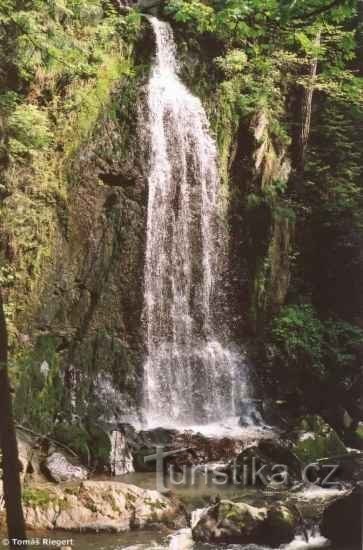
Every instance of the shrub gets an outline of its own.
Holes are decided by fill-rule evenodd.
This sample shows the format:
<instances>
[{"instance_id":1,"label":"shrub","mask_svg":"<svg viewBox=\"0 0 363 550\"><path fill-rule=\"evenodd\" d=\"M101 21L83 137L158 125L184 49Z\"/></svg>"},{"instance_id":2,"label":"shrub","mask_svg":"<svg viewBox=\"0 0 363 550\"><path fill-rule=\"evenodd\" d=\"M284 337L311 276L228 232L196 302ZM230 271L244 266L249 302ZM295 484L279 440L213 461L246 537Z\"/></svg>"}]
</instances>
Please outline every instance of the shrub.
<instances>
[{"instance_id":1,"label":"shrub","mask_svg":"<svg viewBox=\"0 0 363 550\"><path fill-rule=\"evenodd\" d=\"M167 11L173 15L175 20L180 23L186 23L191 25L196 28L197 32L201 33L213 31L215 26L214 15L214 9L197 0L191 0L187 1L183 0L172 0L167 6Z\"/></svg>"},{"instance_id":2,"label":"shrub","mask_svg":"<svg viewBox=\"0 0 363 550\"><path fill-rule=\"evenodd\" d=\"M10 116L8 121L9 143L10 154L23 156L27 154L31 154L37 151L47 149L51 142L51 132L49 126L49 121L46 113L36 106L31 104L24 104L16 107L14 111Z\"/></svg>"},{"instance_id":3,"label":"shrub","mask_svg":"<svg viewBox=\"0 0 363 550\"><path fill-rule=\"evenodd\" d=\"M302 305L291 305L285 306L274 320L271 329L271 339L276 358L282 366L294 370L313 374L331 378L334 382L353 375L359 368L357 352L359 346L363 344L363 332L360 328L339 319L320 320L311 304Z\"/></svg>"},{"instance_id":4,"label":"shrub","mask_svg":"<svg viewBox=\"0 0 363 550\"><path fill-rule=\"evenodd\" d=\"M272 324L272 340L279 354L284 360L289 367L298 368L308 364L313 368L322 369L323 345L323 336L324 332L322 324L315 314L313 307L310 305L291 305L283 308Z\"/></svg>"},{"instance_id":5,"label":"shrub","mask_svg":"<svg viewBox=\"0 0 363 550\"><path fill-rule=\"evenodd\" d=\"M241 72L244 68L247 62L247 57L244 51L238 49L234 49L229 51L225 57L217 57L216 62L217 66L222 69L224 73L230 77Z\"/></svg>"}]
</instances>

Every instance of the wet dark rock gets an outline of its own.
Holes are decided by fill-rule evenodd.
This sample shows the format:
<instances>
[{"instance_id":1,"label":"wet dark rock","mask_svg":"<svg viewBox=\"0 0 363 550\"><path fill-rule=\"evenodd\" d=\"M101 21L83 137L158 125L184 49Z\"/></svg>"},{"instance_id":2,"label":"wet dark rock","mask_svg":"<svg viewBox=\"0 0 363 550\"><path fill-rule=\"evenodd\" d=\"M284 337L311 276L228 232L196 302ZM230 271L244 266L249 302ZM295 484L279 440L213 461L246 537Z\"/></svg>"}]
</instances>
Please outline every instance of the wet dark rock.
<instances>
[{"instance_id":1,"label":"wet dark rock","mask_svg":"<svg viewBox=\"0 0 363 550\"><path fill-rule=\"evenodd\" d=\"M177 449L186 449L182 452L180 452L170 459L170 463L178 467L187 466L203 465L213 462L220 462L227 463L239 454L243 446L242 441L229 437L216 438L211 437L207 437L199 433L186 432L178 434L175 442Z\"/></svg>"},{"instance_id":2,"label":"wet dark rock","mask_svg":"<svg viewBox=\"0 0 363 550\"><path fill-rule=\"evenodd\" d=\"M352 492L336 500L327 506L324 512L321 524L321 534L336 544L345 544L343 545L353 544L357 545L361 543L362 537L362 515L363 511L362 504L362 487L357 486Z\"/></svg>"},{"instance_id":3,"label":"wet dark rock","mask_svg":"<svg viewBox=\"0 0 363 550\"><path fill-rule=\"evenodd\" d=\"M265 423L269 425L284 429L287 429L291 422L291 412L292 414L290 403L286 400L276 400L267 398L263 400L262 407L262 416Z\"/></svg>"},{"instance_id":4,"label":"wet dark rock","mask_svg":"<svg viewBox=\"0 0 363 550\"><path fill-rule=\"evenodd\" d=\"M329 472L330 465L333 464L337 467L329 478L328 482L331 484L335 484L338 486L350 486L353 484L358 482L363 479L363 453L356 452L352 452L348 454L336 457L335 459L329 458L319 461L319 466L321 466L321 471L319 472L319 476L327 475Z\"/></svg>"},{"instance_id":5,"label":"wet dark rock","mask_svg":"<svg viewBox=\"0 0 363 550\"><path fill-rule=\"evenodd\" d=\"M291 442L280 439L261 439L261 440L243 450L234 461L229 464L228 471L230 478L242 483L246 486L265 486L269 485L271 481L277 483L278 486L289 486L299 479L301 474L301 462L293 452ZM260 475L255 474L260 471Z\"/></svg>"},{"instance_id":6,"label":"wet dark rock","mask_svg":"<svg viewBox=\"0 0 363 550\"><path fill-rule=\"evenodd\" d=\"M295 530L298 520L295 513L285 506L279 503L266 507L257 508L242 502L234 502L223 500L218 503L199 512L192 529L193 539L198 542L212 543L245 544L253 543L258 544L267 544L271 547L275 547L289 542L294 538Z\"/></svg>"},{"instance_id":7,"label":"wet dark rock","mask_svg":"<svg viewBox=\"0 0 363 550\"><path fill-rule=\"evenodd\" d=\"M170 450L173 446L173 442L176 436L177 432L176 430L169 430L161 427L150 430L143 430L138 432L129 424L123 425L123 427L129 448L133 457L135 471L140 472L151 472L156 470L156 460L145 460L145 458L155 454L157 447L161 447L166 450Z\"/></svg>"},{"instance_id":8,"label":"wet dark rock","mask_svg":"<svg viewBox=\"0 0 363 550\"><path fill-rule=\"evenodd\" d=\"M291 435L295 438L293 449L294 454L296 454L301 461L308 464L314 461L328 457L336 457L347 454L348 452L345 446L334 429L321 417L317 415L307 415L299 420Z\"/></svg>"},{"instance_id":9,"label":"wet dark rock","mask_svg":"<svg viewBox=\"0 0 363 550\"><path fill-rule=\"evenodd\" d=\"M239 454L243 446L242 441L229 437L219 438L207 437L199 433L189 432L180 432L171 429L159 428L137 432L132 426L126 424L122 425L126 435L128 445L131 450L134 460L135 471L155 471L156 467L155 460L145 462L145 458L155 453L157 447L162 447L163 452L174 452L165 458L165 467L173 465L178 471L184 467L190 467L198 465L203 465L212 462L222 462L227 463Z\"/></svg>"}]
</instances>

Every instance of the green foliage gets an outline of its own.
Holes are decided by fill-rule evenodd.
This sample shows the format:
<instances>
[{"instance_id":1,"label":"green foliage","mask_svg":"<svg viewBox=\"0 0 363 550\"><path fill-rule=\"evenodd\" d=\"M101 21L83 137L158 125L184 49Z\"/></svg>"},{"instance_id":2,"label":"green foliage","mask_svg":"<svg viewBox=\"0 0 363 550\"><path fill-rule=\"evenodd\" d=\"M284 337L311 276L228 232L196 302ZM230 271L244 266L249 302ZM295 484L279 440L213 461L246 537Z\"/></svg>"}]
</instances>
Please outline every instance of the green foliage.
<instances>
[{"instance_id":1,"label":"green foliage","mask_svg":"<svg viewBox=\"0 0 363 550\"><path fill-rule=\"evenodd\" d=\"M308 67L314 57L319 58L319 73L314 84L317 88L344 101L362 102L362 81L347 64L355 57L356 47L355 33L350 29L355 13L353 1L343 1L340 6L326 9L323 1L311 0L305 4L295 3L291 6L272 0L229 0L204 4L198 1L173 0L166 6L166 11L174 17L175 21L184 23L194 33L213 33L217 39L222 41L226 49L225 55L217 57L216 62L230 82L240 75L238 82L240 93L240 108L244 115L262 108L269 110L275 119L282 115L287 87L295 87L297 81L303 86L311 86ZM309 14L308 22L303 20Z\"/></svg>"},{"instance_id":2,"label":"green foliage","mask_svg":"<svg viewBox=\"0 0 363 550\"><path fill-rule=\"evenodd\" d=\"M109 464L111 451L111 443L110 438L106 432L96 425L89 425L88 429L90 450L94 466L100 471L104 470Z\"/></svg>"},{"instance_id":3,"label":"green foliage","mask_svg":"<svg viewBox=\"0 0 363 550\"><path fill-rule=\"evenodd\" d=\"M225 57L220 57L216 59L216 64L223 70L226 75L230 77L237 73L241 73L245 66L247 62L247 57L244 51L238 49L234 49L229 51Z\"/></svg>"},{"instance_id":4,"label":"green foliage","mask_svg":"<svg viewBox=\"0 0 363 550\"><path fill-rule=\"evenodd\" d=\"M282 357L286 360L286 367L298 368L302 368L306 365L315 369L322 369L323 365L322 361L323 355L323 326L310 305L305 305L299 306L292 305L283 308L278 316L274 319L271 332L273 341Z\"/></svg>"},{"instance_id":5,"label":"green foliage","mask_svg":"<svg viewBox=\"0 0 363 550\"><path fill-rule=\"evenodd\" d=\"M66 445L74 451L86 465L92 466L99 471L103 471L109 464L111 445L110 439L107 433L98 426L90 423L86 428L78 424L71 424L63 422L55 426L53 433L53 437L58 441Z\"/></svg>"},{"instance_id":6,"label":"green foliage","mask_svg":"<svg viewBox=\"0 0 363 550\"><path fill-rule=\"evenodd\" d=\"M111 4L97 0L48 0L44 2L37 0L31 0L20 7L15 0L8 0L0 5L0 19L2 24L0 35L3 39L0 56L4 67L12 68L12 74L0 74L0 79L7 85L15 85L22 80L26 83L32 81L40 72L58 80L63 79L87 78L95 74L95 67L102 62L104 52L117 40L119 18L113 10Z\"/></svg>"},{"instance_id":7,"label":"green foliage","mask_svg":"<svg viewBox=\"0 0 363 550\"><path fill-rule=\"evenodd\" d=\"M358 371L358 366L357 351L363 343L363 331L358 327L341 320L329 320L324 323L325 346L324 349L324 354L331 373L337 379L345 369L347 375L351 372Z\"/></svg>"},{"instance_id":8,"label":"green foliage","mask_svg":"<svg viewBox=\"0 0 363 550\"><path fill-rule=\"evenodd\" d=\"M347 377L357 370L356 349L363 344L363 331L357 327L341 320L329 319L324 321L319 319L313 307L309 304L285 306L273 321L271 329L271 339L277 359L284 368L320 377L330 377L335 380L343 373Z\"/></svg>"},{"instance_id":9,"label":"green foliage","mask_svg":"<svg viewBox=\"0 0 363 550\"><path fill-rule=\"evenodd\" d=\"M132 10L124 17L119 19L117 28L124 40L128 42L132 42L138 35L141 29L141 25L142 21L141 14L136 10Z\"/></svg>"},{"instance_id":10,"label":"green foliage","mask_svg":"<svg viewBox=\"0 0 363 550\"><path fill-rule=\"evenodd\" d=\"M62 443L70 448L81 458L84 463L88 464L90 456L89 443L89 435L85 429L81 426L76 424L61 423L61 424L56 425L52 433L54 438L59 442Z\"/></svg>"},{"instance_id":11,"label":"green foliage","mask_svg":"<svg viewBox=\"0 0 363 550\"><path fill-rule=\"evenodd\" d=\"M123 34L131 43L140 29L140 14L133 9L125 18L117 15L111 2L100 0L32 0L20 5L14 0L8 0L0 5L0 65L2 69L0 73L0 114L5 116L8 122L6 129L12 155L19 157L46 149L51 140L52 122L50 115L57 121L58 116L55 112L46 113L49 104L56 104L68 97L71 86L81 87L84 82L88 84L99 76L109 64L110 58L122 58L124 46L121 40Z\"/></svg>"},{"instance_id":12,"label":"green foliage","mask_svg":"<svg viewBox=\"0 0 363 550\"><path fill-rule=\"evenodd\" d=\"M51 134L49 122L46 111L45 112L35 105L29 104L17 106L8 119L9 145L10 154L15 156L19 155L32 154L38 151L47 149L51 142Z\"/></svg>"},{"instance_id":13,"label":"green foliage","mask_svg":"<svg viewBox=\"0 0 363 550\"><path fill-rule=\"evenodd\" d=\"M59 222L63 220L67 199L67 182L66 171L70 158L93 129L110 98L114 82L123 75L132 75L126 57L140 27L140 16L134 9L125 17L119 16L109 0L30 0L25 3L7 0L0 4L0 118L1 122L0 161L1 166L0 199L7 198L0 205L1 232L0 249L0 282L10 290L6 308L11 348L15 347L19 336L17 326L25 311L36 306L39 288L55 243L55 235ZM129 43L125 44L120 36L127 32Z\"/></svg>"},{"instance_id":14,"label":"green foliage","mask_svg":"<svg viewBox=\"0 0 363 550\"><path fill-rule=\"evenodd\" d=\"M28 506L44 508L48 506L54 499L50 495L48 490L44 489L37 488L31 487L24 487L22 494L22 499L25 506Z\"/></svg>"},{"instance_id":15,"label":"green foliage","mask_svg":"<svg viewBox=\"0 0 363 550\"><path fill-rule=\"evenodd\" d=\"M193 27L200 33L211 32L215 29L214 12L211 7L198 0L171 0L167 5L166 9L168 13L172 14L177 22L190 24Z\"/></svg>"}]
</instances>

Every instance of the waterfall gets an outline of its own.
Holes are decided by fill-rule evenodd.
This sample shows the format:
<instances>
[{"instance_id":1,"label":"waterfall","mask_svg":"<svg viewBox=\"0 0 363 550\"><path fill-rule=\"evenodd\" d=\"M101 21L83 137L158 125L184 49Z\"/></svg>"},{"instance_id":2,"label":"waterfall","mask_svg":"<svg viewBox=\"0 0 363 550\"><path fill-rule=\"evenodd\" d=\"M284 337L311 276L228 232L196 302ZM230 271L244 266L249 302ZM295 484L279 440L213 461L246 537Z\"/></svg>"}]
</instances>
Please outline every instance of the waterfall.
<instances>
[{"instance_id":1,"label":"waterfall","mask_svg":"<svg viewBox=\"0 0 363 550\"><path fill-rule=\"evenodd\" d=\"M147 356L144 366L144 413L150 425L208 423L238 414L238 404L246 394L246 375L243 357L225 344L226 336L225 323L218 313L223 300L222 282L226 275L224 268L225 249L228 238L219 210L220 188L217 148L211 135L208 120L200 100L192 94L179 79L175 43L170 25L153 17L149 17L156 39L156 55L148 87L147 102L150 161L148 179L147 236L144 281L144 312Z\"/></svg>"}]
</instances>

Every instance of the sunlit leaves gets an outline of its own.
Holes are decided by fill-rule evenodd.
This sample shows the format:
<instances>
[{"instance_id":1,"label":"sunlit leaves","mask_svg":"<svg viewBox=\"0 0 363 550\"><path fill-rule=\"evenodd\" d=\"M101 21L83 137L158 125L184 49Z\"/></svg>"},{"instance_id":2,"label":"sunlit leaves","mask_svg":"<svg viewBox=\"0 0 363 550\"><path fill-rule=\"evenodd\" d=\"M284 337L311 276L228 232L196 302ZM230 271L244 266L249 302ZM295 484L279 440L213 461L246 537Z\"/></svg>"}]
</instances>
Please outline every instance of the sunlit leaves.
<instances>
[{"instance_id":1,"label":"sunlit leaves","mask_svg":"<svg viewBox=\"0 0 363 550\"><path fill-rule=\"evenodd\" d=\"M9 117L8 121L9 143L9 147L11 155L23 155L46 149L49 145L51 141L51 133L47 114L35 105L28 104L26 105L18 105Z\"/></svg>"},{"instance_id":2,"label":"sunlit leaves","mask_svg":"<svg viewBox=\"0 0 363 550\"><path fill-rule=\"evenodd\" d=\"M229 51L225 57L220 57L216 59L216 64L224 71L227 76L231 76L235 74L240 73L244 68L247 62L247 57L245 52L241 50L237 49L232 49L234 50Z\"/></svg>"},{"instance_id":3,"label":"sunlit leaves","mask_svg":"<svg viewBox=\"0 0 363 550\"><path fill-rule=\"evenodd\" d=\"M182 0L171 0L167 7L167 11L173 14L177 22L192 24L199 33L214 31L215 27L214 9L197 0L192 0L188 1Z\"/></svg>"}]
</instances>

